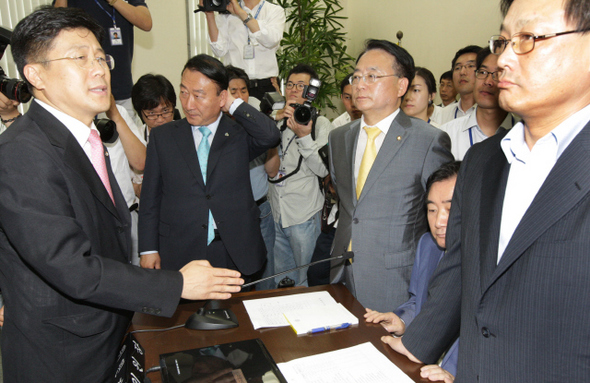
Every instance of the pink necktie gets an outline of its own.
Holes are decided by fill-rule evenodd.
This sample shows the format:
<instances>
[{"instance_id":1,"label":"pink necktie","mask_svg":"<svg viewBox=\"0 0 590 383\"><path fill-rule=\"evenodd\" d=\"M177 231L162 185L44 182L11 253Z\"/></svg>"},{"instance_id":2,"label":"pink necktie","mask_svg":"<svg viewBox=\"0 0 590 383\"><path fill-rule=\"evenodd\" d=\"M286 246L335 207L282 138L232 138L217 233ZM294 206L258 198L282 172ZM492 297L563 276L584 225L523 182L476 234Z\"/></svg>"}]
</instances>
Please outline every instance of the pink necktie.
<instances>
[{"instance_id":1,"label":"pink necktie","mask_svg":"<svg viewBox=\"0 0 590 383\"><path fill-rule=\"evenodd\" d=\"M102 142L100 138L97 130L91 129L90 135L88 141L91 146L91 161L97 173L110 196L114 204L114 199L110 183L106 166L104 148Z\"/></svg>"}]
</instances>

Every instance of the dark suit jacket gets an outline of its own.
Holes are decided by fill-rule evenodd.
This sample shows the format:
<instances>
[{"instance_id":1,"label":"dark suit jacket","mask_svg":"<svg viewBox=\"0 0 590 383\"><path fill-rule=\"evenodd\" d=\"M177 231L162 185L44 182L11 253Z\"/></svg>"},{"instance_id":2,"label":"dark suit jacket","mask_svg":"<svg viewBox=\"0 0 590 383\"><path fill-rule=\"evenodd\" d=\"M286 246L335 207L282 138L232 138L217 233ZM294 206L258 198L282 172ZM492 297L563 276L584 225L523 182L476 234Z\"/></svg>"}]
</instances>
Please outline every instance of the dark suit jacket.
<instances>
[{"instance_id":1,"label":"dark suit jacket","mask_svg":"<svg viewBox=\"0 0 590 383\"><path fill-rule=\"evenodd\" d=\"M427 178L442 164L453 160L450 150L450 139L446 133L418 119L408 117L401 109L390 127L380 150L371 169L359 200L356 196L356 183L354 177L354 161L360 129L360 119L330 132L329 141L332 182L339 196L339 220L333 247L333 256L341 255L347 249L352 237L352 250L355 255L353 264L347 263L343 275L347 286L364 306L382 312L390 311L407 300L410 277L416 251L416 246L422 234L428 230L423 199ZM342 280L337 273L333 273L333 282Z\"/></svg>"},{"instance_id":2,"label":"dark suit jacket","mask_svg":"<svg viewBox=\"0 0 590 383\"><path fill-rule=\"evenodd\" d=\"M129 217L127 206L107 161L110 179L117 208L113 203L85 153L68 129L41 106L33 101L28 112L0 136L0 285L6 306L4 326L2 330L2 351L4 378L6 382L93 382L112 381L117 351L132 314L131 310L169 316L174 313L182 288L182 275L171 272L154 273L129 265L130 246Z\"/></svg>"},{"instance_id":3,"label":"dark suit jacket","mask_svg":"<svg viewBox=\"0 0 590 383\"><path fill-rule=\"evenodd\" d=\"M139 252L159 250L162 269L177 270L192 260L206 258L208 211L211 210L223 242L233 262L241 273L248 275L260 270L266 258L266 252L259 224L259 210L252 195L248 162L278 144L279 132L273 121L246 103L242 103L234 113L235 122L223 114L211 146L207 168L207 182L205 186L200 168L191 127L186 119L175 121L152 130L147 150L147 156L142 189L139 219Z\"/></svg>"},{"instance_id":4,"label":"dark suit jacket","mask_svg":"<svg viewBox=\"0 0 590 383\"><path fill-rule=\"evenodd\" d=\"M431 364L459 332L461 337L457 382L560 382L587 381L590 374L589 342L590 338L590 255L590 124L588 124L561 155L517 227L497 266L498 241L505 188L510 167L500 147L502 135L493 137L473 147L467 154L460 171L453 199L447 234L447 254L441 261L430 284L429 299L404 335L403 344L420 360Z\"/></svg>"}]
</instances>

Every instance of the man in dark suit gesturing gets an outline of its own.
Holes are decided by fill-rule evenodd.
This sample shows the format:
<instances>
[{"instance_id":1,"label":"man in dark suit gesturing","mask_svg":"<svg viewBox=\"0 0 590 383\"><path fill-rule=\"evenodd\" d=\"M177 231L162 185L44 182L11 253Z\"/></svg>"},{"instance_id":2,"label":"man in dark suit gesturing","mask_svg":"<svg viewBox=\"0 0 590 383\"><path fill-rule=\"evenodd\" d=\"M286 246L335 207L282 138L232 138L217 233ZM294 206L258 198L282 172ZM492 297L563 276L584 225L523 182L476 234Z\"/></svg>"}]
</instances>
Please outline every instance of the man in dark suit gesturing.
<instances>
[{"instance_id":1,"label":"man in dark suit gesturing","mask_svg":"<svg viewBox=\"0 0 590 383\"><path fill-rule=\"evenodd\" d=\"M352 265L348 262L344 269L344 279L348 287L364 306L379 311L389 311L391 307L397 307L408 299L408 287L418 241L427 228L422 199L428 177L444 163L451 161L450 140L447 134L418 119L409 117L398 107L414 76L414 65L412 56L401 47L385 40L370 40L358 59L351 81L354 104L362 113L362 118L333 131L329 138L332 183L335 187L340 201L340 216L333 247L333 256L340 255L350 247L355 255ZM335 275L334 280L342 279Z\"/></svg>"},{"instance_id":2,"label":"man in dark suit gesturing","mask_svg":"<svg viewBox=\"0 0 590 383\"><path fill-rule=\"evenodd\" d=\"M12 38L12 52L20 74L27 82L35 98L26 114L18 119L0 137L0 285L6 305L4 325L2 331L2 362L5 382L110 382L114 377L117 352L134 310L168 317L173 314L181 296L188 299L229 298L229 292L238 292L242 282L237 271L212 268L206 261L193 262L178 271L146 270L130 265L130 217L128 208L111 170L109 161L93 121L95 115L108 109L110 104L110 79L111 57L105 54L99 43L103 30L82 10L50 7L35 11L16 26Z\"/></svg>"},{"instance_id":3,"label":"man in dark suit gesturing","mask_svg":"<svg viewBox=\"0 0 590 383\"><path fill-rule=\"evenodd\" d=\"M473 147L466 155L457 181L447 233L447 251L430 284L429 298L422 311L409 326L403 338L385 339L395 348L426 362L433 362L460 332L461 341L458 361L457 382L562 382L587 381L590 374L589 340L590 336L590 255L590 0L504 0L501 5L505 16L499 36L493 36L490 41L491 51L498 55L500 107L523 118L508 134L493 137Z\"/></svg>"},{"instance_id":4,"label":"man in dark suit gesturing","mask_svg":"<svg viewBox=\"0 0 590 383\"><path fill-rule=\"evenodd\" d=\"M228 74L222 63L213 57L202 54L189 59L183 70L180 88L180 99L186 118L159 127L150 134L141 198L139 225L139 246L142 267L176 270L190 260L206 259L214 266L239 270L242 274L251 275L262 269L266 253L259 223L259 210L252 195L248 162L278 144L279 132L270 119L240 99L235 99L228 91ZM223 114L222 110L230 113L236 121Z\"/></svg>"}]
</instances>

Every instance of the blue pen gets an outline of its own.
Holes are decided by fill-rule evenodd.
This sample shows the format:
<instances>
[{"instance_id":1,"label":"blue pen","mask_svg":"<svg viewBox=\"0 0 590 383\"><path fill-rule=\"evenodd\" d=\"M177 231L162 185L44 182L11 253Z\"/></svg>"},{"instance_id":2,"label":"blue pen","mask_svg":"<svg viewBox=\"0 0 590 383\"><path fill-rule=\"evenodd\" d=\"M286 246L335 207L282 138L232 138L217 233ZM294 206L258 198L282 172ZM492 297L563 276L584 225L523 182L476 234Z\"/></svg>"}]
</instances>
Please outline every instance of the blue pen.
<instances>
[{"instance_id":1,"label":"blue pen","mask_svg":"<svg viewBox=\"0 0 590 383\"><path fill-rule=\"evenodd\" d=\"M351 323L344 323L342 324L337 326L329 327L321 327L312 329L309 333L314 334L314 333L318 333L326 331L342 329L349 328L347 327L351 326Z\"/></svg>"}]
</instances>

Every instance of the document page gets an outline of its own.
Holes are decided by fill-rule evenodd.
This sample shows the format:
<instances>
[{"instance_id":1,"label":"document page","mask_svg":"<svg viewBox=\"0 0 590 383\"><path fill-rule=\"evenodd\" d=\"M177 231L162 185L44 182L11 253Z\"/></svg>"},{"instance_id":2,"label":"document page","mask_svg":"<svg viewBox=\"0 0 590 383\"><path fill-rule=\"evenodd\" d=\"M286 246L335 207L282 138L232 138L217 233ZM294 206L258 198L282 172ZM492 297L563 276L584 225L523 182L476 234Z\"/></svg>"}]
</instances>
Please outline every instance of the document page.
<instances>
[{"instance_id":1,"label":"document page","mask_svg":"<svg viewBox=\"0 0 590 383\"><path fill-rule=\"evenodd\" d=\"M318 307L312 308L294 310L285 312L284 315L297 335L327 331L338 329L346 328L353 325L358 325L359 321L355 316L340 303L336 303L319 308Z\"/></svg>"},{"instance_id":2,"label":"document page","mask_svg":"<svg viewBox=\"0 0 590 383\"><path fill-rule=\"evenodd\" d=\"M289 326L289 323L285 317L284 312L300 309L319 307L323 307L327 305L336 304L334 299L327 291L318 292L304 293L277 297L246 300L243 302L255 330L256 329L271 327L276 327Z\"/></svg>"},{"instance_id":3,"label":"document page","mask_svg":"<svg viewBox=\"0 0 590 383\"><path fill-rule=\"evenodd\" d=\"M411 379L369 342L355 346L331 352L296 359L289 362L277 364L279 368L289 383L389 383L393 382L400 383L414 383Z\"/></svg>"}]
</instances>

